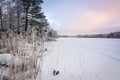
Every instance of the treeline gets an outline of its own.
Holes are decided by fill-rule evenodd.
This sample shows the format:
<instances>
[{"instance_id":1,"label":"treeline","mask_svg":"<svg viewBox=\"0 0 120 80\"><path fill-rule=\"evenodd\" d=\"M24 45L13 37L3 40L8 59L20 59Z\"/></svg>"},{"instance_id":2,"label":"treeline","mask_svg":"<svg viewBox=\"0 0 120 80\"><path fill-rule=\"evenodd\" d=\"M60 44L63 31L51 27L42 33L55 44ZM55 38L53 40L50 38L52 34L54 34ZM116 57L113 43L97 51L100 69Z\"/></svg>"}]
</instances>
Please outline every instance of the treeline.
<instances>
[{"instance_id":1,"label":"treeline","mask_svg":"<svg viewBox=\"0 0 120 80\"><path fill-rule=\"evenodd\" d=\"M43 0L0 0L0 32L7 32L8 30L12 30L13 32L18 34L28 32L26 33L31 33L32 29L36 30L37 34L37 35L41 35L42 33L42 31L44 31L48 33L49 34L51 30L50 25L44 14L44 12L42 12L42 8L41 5L43 2Z\"/></svg>"},{"instance_id":2,"label":"treeline","mask_svg":"<svg viewBox=\"0 0 120 80\"><path fill-rule=\"evenodd\" d=\"M88 35L78 35L77 37L90 38L120 38L120 32L113 32L111 33L104 34L100 34Z\"/></svg>"}]
</instances>

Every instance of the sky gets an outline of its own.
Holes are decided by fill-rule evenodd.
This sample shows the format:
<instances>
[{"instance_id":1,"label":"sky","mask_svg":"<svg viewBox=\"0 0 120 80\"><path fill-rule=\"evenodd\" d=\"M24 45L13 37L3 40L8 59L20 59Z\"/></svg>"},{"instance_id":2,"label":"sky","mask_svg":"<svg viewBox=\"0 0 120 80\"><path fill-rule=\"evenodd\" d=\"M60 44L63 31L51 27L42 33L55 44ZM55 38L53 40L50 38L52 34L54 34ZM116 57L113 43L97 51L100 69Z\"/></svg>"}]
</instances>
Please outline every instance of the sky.
<instances>
[{"instance_id":1,"label":"sky","mask_svg":"<svg viewBox=\"0 0 120 80\"><path fill-rule=\"evenodd\" d=\"M66 35L74 35L83 34L81 35L88 34L92 34L107 33L116 31L120 31L120 0L44 0L44 1L43 5L42 3L43 11L45 14L46 15L51 27L59 33L57 34Z\"/></svg>"}]
</instances>

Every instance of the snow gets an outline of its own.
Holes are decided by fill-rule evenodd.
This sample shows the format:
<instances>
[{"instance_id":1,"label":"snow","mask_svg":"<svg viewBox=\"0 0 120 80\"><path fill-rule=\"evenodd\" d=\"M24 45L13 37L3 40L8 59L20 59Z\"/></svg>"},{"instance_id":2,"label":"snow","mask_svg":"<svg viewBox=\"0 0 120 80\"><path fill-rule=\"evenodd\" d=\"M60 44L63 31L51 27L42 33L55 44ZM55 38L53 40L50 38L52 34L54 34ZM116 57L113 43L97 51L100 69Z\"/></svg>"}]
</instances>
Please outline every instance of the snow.
<instances>
[{"instance_id":1,"label":"snow","mask_svg":"<svg viewBox=\"0 0 120 80\"><path fill-rule=\"evenodd\" d=\"M3 53L5 54L0 54L0 60L1 64L7 64L9 66L12 64L20 64L21 60L20 58L14 56L14 55L7 53Z\"/></svg>"},{"instance_id":2,"label":"snow","mask_svg":"<svg viewBox=\"0 0 120 80\"><path fill-rule=\"evenodd\" d=\"M47 51L43 53L43 57L39 57L37 65L38 75L36 80L120 80L120 75L119 77L120 71L120 39L108 39L90 38L58 38L56 42L49 42L44 44L44 48L46 49L47 47ZM18 57L8 53L3 53L5 54L0 54L0 60L1 64L5 64L9 66L13 64L17 64L18 65L23 61ZM6 67L2 66L0 70L0 75L9 77L9 67ZM30 46L24 49L27 55L29 54L30 55L26 57L32 56L32 46L28 44L25 45ZM40 52L42 52L44 51L41 51L41 46L39 46L37 45L35 53L37 54ZM30 75L34 75L35 70L32 74L28 69L28 71L23 73L23 75L26 74L30 73ZM59 71L59 74L55 76L54 74L53 76L53 71ZM16 74L18 80L21 76L21 72L20 72ZM26 76L27 80L29 76ZM41 70L42 67L42 72Z\"/></svg>"},{"instance_id":3,"label":"snow","mask_svg":"<svg viewBox=\"0 0 120 80\"><path fill-rule=\"evenodd\" d=\"M56 41L58 42L52 42L45 46L49 47L47 48L49 49L47 55L44 56L43 63L42 76L42 80L120 80L120 48L120 39L108 39L90 38L60 38ZM53 71L56 70L60 71L59 75L53 76Z\"/></svg>"},{"instance_id":4,"label":"snow","mask_svg":"<svg viewBox=\"0 0 120 80\"><path fill-rule=\"evenodd\" d=\"M5 54L0 54L0 77L1 75L4 76L9 77L9 73L10 67L9 69L10 65L17 64L15 65L20 65L21 61L21 59L17 57L14 56L14 55L7 53L3 53ZM1 66L1 64L3 64L4 64L8 66L9 67Z\"/></svg>"}]
</instances>

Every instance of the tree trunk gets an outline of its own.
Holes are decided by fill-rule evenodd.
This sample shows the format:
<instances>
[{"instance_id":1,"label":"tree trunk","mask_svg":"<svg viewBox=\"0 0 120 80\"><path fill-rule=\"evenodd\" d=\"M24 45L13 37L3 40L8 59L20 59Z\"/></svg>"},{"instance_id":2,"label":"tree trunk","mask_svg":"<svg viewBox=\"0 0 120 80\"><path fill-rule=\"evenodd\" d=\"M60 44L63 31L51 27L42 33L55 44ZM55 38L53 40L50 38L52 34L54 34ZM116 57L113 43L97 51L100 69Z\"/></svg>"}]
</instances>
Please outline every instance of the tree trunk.
<instances>
[{"instance_id":1,"label":"tree trunk","mask_svg":"<svg viewBox=\"0 0 120 80\"><path fill-rule=\"evenodd\" d=\"M17 28L17 33L20 34L20 18L19 20L20 15L19 10L19 5L18 7L19 3L17 1L17 24L18 30Z\"/></svg>"},{"instance_id":2,"label":"tree trunk","mask_svg":"<svg viewBox=\"0 0 120 80\"><path fill-rule=\"evenodd\" d=\"M1 25L1 29L3 32L3 23L2 20L3 22L2 17L2 6L0 6L0 13Z\"/></svg>"},{"instance_id":3,"label":"tree trunk","mask_svg":"<svg viewBox=\"0 0 120 80\"><path fill-rule=\"evenodd\" d=\"M9 29L12 29L11 17L11 14L9 12Z\"/></svg>"},{"instance_id":4,"label":"tree trunk","mask_svg":"<svg viewBox=\"0 0 120 80\"><path fill-rule=\"evenodd\" d=\"M25 31L27 31L28 23L28 12L29 6L27 5L26 11L26 15L25 26Z\"/></svg>"},{"instance_id":5,"label":"tree trunk","mask_svg":"<svg viewBox=\"0 0 120 80\"><path fill-rule=\"evenodd\" d=\"M12 29L12 22L11 11L11 6L9 2L8 7L9 11L8 16L9 14L9 29Z\"/></svg>"}]
</instances>

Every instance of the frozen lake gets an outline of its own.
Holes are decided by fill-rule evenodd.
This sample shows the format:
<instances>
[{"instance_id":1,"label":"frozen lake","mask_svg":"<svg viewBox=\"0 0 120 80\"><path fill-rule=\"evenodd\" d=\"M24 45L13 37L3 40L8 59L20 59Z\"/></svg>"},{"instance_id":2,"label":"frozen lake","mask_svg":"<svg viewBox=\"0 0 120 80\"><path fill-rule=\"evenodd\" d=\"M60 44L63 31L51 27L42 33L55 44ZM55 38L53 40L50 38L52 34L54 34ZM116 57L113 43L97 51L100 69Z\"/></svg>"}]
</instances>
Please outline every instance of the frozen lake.
<instances>
[{"instance_id":1,"label":"frozen lake","mask_svg":"<svg viewBox=\"0 0 120 80\"><path fill-rule=\"evenodd\" d=\"M58 41L49 43L48 50L49 53L46 53L46 56L45 54L44 59L42 73L42 80L120 80L120 39L110 39L86 38L60 38L56 40ZM53 76L53 71L56 70L60 71L60 72L57 76Z\"/></svg>"}]
</instances>

